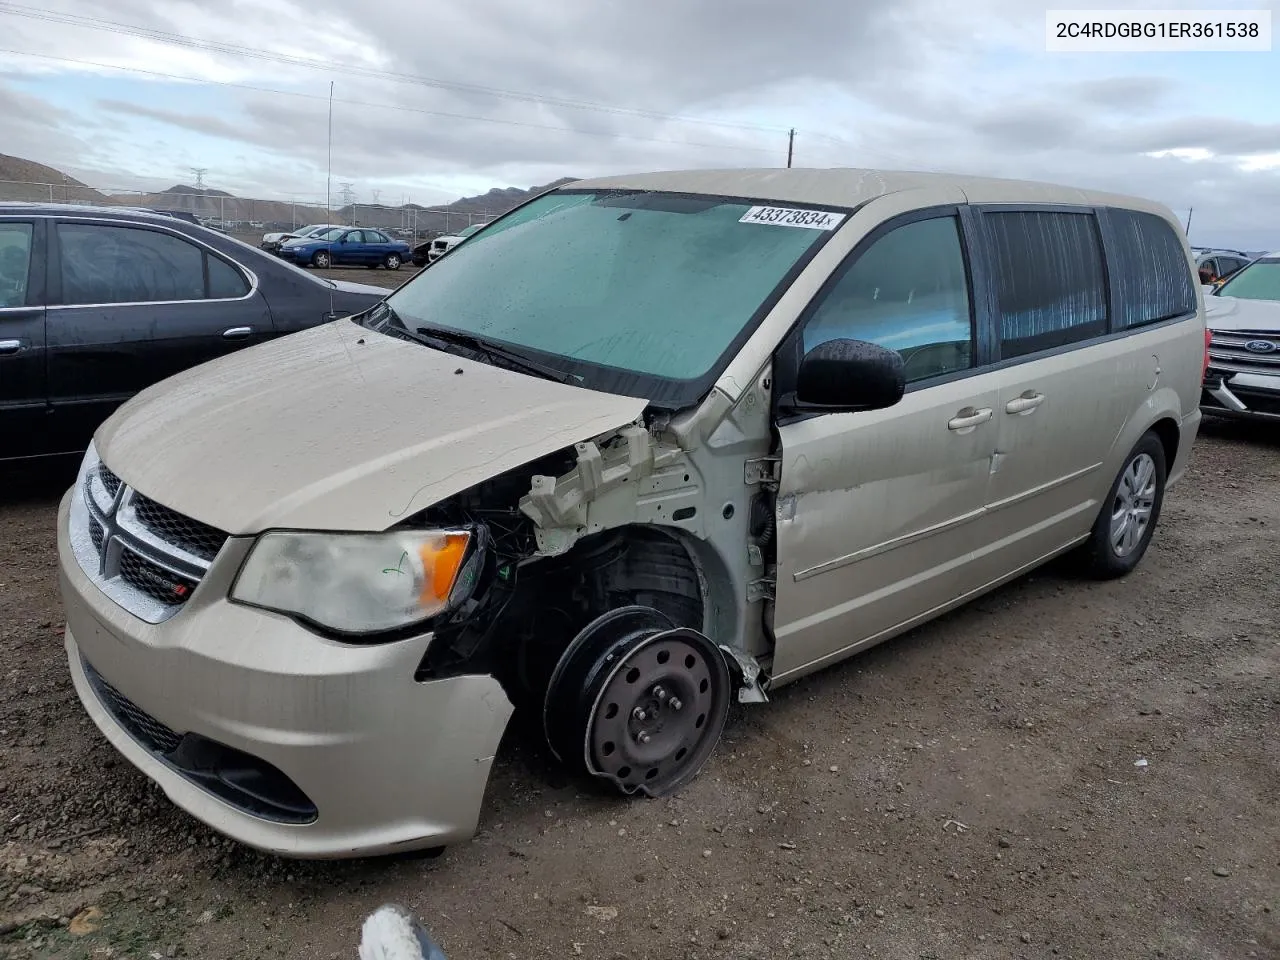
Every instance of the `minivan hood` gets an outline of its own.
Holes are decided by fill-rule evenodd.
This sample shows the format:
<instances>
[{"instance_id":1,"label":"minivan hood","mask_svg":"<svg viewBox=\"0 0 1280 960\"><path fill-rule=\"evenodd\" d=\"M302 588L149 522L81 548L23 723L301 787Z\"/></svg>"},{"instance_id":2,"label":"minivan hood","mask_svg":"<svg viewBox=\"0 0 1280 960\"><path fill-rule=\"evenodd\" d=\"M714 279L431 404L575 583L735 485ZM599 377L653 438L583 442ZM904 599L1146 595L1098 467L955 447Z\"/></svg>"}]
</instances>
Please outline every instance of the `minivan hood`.
<instances>
[{"instance_id":1,"label":"minivan hood","mask_svg":"<svg viewBox=\"0 0 1280 960\"><path fill-rule=\"evenodd\" d=\"M635 421L647 404L641 399L597 392L490 366L363 328L349 320L338 320L219 358L154 385L130 400L98 429L94 443L109 469L147 496L179 512L233 534L252 534L271 527L337 530L382 530L430 505L504 471Z\"/></svg>"},{"instance_id":2,"label":"minivan hood","mask_svg":"<svg viewBox=\"0 0 1280 960\"><path fill-rule=\"evenodd\" d=\"M1213 331L1280 332L1280 301L1258 300L1216 295L1205 298L1207 327Z\"/></svg>"}]
</instances>

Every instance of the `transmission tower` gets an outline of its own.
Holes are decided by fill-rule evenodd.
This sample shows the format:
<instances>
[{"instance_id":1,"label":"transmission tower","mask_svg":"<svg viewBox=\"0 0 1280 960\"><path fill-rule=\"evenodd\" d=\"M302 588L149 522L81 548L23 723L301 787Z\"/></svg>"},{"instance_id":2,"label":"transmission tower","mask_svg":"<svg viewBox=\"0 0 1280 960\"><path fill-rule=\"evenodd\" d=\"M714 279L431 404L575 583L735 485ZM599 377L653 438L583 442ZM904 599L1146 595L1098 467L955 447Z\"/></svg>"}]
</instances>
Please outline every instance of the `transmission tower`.
<instances>
[{"instance_id":1,"label":"transmission tower","mask_svg":"<svg viewBox=\"0 0 1280 960\"><path fill-rule=\"evenodd\" d=\"M196 175L196 181L195 185L197 189L203 189L205 185L203 179L204 175L209 171L209 168L187 168Z\"/></svg>"},{"instance_id":2,"label":"transmission tower","mask_svg":"<svg viewBox=\"0 0 1280 960\"><path fill-rule=\"evenodd\" d=\"M371 192L373 205L378 205L381 190L377 189L372 189Z\"/></svg>"}]
</instances>

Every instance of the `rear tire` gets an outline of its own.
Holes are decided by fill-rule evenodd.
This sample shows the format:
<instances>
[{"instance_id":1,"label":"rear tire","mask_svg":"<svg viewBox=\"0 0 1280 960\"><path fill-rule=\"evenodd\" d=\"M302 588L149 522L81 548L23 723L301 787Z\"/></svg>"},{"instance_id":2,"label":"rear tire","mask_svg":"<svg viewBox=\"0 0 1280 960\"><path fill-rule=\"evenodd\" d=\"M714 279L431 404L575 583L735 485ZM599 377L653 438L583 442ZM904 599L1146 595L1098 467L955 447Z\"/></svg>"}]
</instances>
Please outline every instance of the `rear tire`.
<instances>
[{"instance_id":1,"label":"rear tire","mask_svg":"<svg viewBox=\"0 0 1280 960\"><path fill-rule=\"evenodd\" d=\"M394 271L399 269L402 263L402 261L399 255L393 253L386 256L383 263L386 269Z\"/></svg>"},{"instance_id":2,"label":"rear tire","mask_svg":"<svg viewBox=\"0 0 1280 960\"><path fill-rule=\"evenodd\" d=\"M1167 477L1167 463L1163 444L1155 432L1147 432L1127 456L1100 510L1089 539L1081 549L1081 558L1085 574L1099 580L1113 579L1127 575L1139 564L1149 546L1161 512Z\"/></svg>"}]
</instances>

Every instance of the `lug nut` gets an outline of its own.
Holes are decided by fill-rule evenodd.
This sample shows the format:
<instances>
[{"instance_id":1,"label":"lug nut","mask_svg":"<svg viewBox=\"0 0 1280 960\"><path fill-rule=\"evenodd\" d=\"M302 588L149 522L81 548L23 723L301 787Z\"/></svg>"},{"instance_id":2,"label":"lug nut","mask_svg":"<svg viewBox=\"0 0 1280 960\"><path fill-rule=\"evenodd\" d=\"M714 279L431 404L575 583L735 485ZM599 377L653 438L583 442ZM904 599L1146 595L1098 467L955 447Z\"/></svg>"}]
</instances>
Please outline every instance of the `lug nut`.
<instances>
[{"instance_id":1,"label":"lug nut","mask_svg":"<svg viewBox=\"0 0 1280 960\"><path fill-rule=\"evenodd\" d=\"M642 733L637 737L638 741L642 744L648 744L651 739L651 735L647 733Z\"/></svg>"},{"instance_id":2,"label":"lug nut","mask_svg":"<svg viewBox=\"0 0 1280 960\"><path fill-rule=\"evenodd\" d=\"M677 711L681 710L683 705L681 700L677 698L673 697L669 701L669 705L672 709Z\"/></svg>"},{"instance_id":3,"label":"lug nut","mask_svg":"<svg viewBox=\"0 0 1280 960\"><path fill-rule=\"evenodd\" d=\"M665 701L668 695L664 688L660 686L656 686L653 690L653 695L660 701Z\"/></svg>"},{"instance_id":4,"label":"lug nut","mask_svg":"<svg viewBox=\"0 0 1280 960\"><path fill-rule=\"evenodd\" d=\"M642 722L647 719L647 712L641 708L637 707L633 712L633 718L637 721Z\"/></svg>"}]
</instances>

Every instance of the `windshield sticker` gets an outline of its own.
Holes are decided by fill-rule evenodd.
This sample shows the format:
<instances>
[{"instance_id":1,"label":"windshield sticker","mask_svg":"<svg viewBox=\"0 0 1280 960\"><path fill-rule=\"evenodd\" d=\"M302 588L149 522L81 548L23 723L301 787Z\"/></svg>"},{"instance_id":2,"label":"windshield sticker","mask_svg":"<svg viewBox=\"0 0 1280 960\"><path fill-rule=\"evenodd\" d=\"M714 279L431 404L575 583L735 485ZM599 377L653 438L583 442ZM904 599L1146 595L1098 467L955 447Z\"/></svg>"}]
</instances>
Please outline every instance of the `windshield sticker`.
<instances>
[{"instance_id":1,"label":"windshield sticker","mask_svg":"<svg viewBox=\"0 0 1280 960\"><path fill-rule=\"evenodd\" d=\"M739 223L750 223L785 226L830 231L839 226L845 218L845 214L824 211L764 206L752 206L740 219Z\"/></svg>"}]
</instances>

